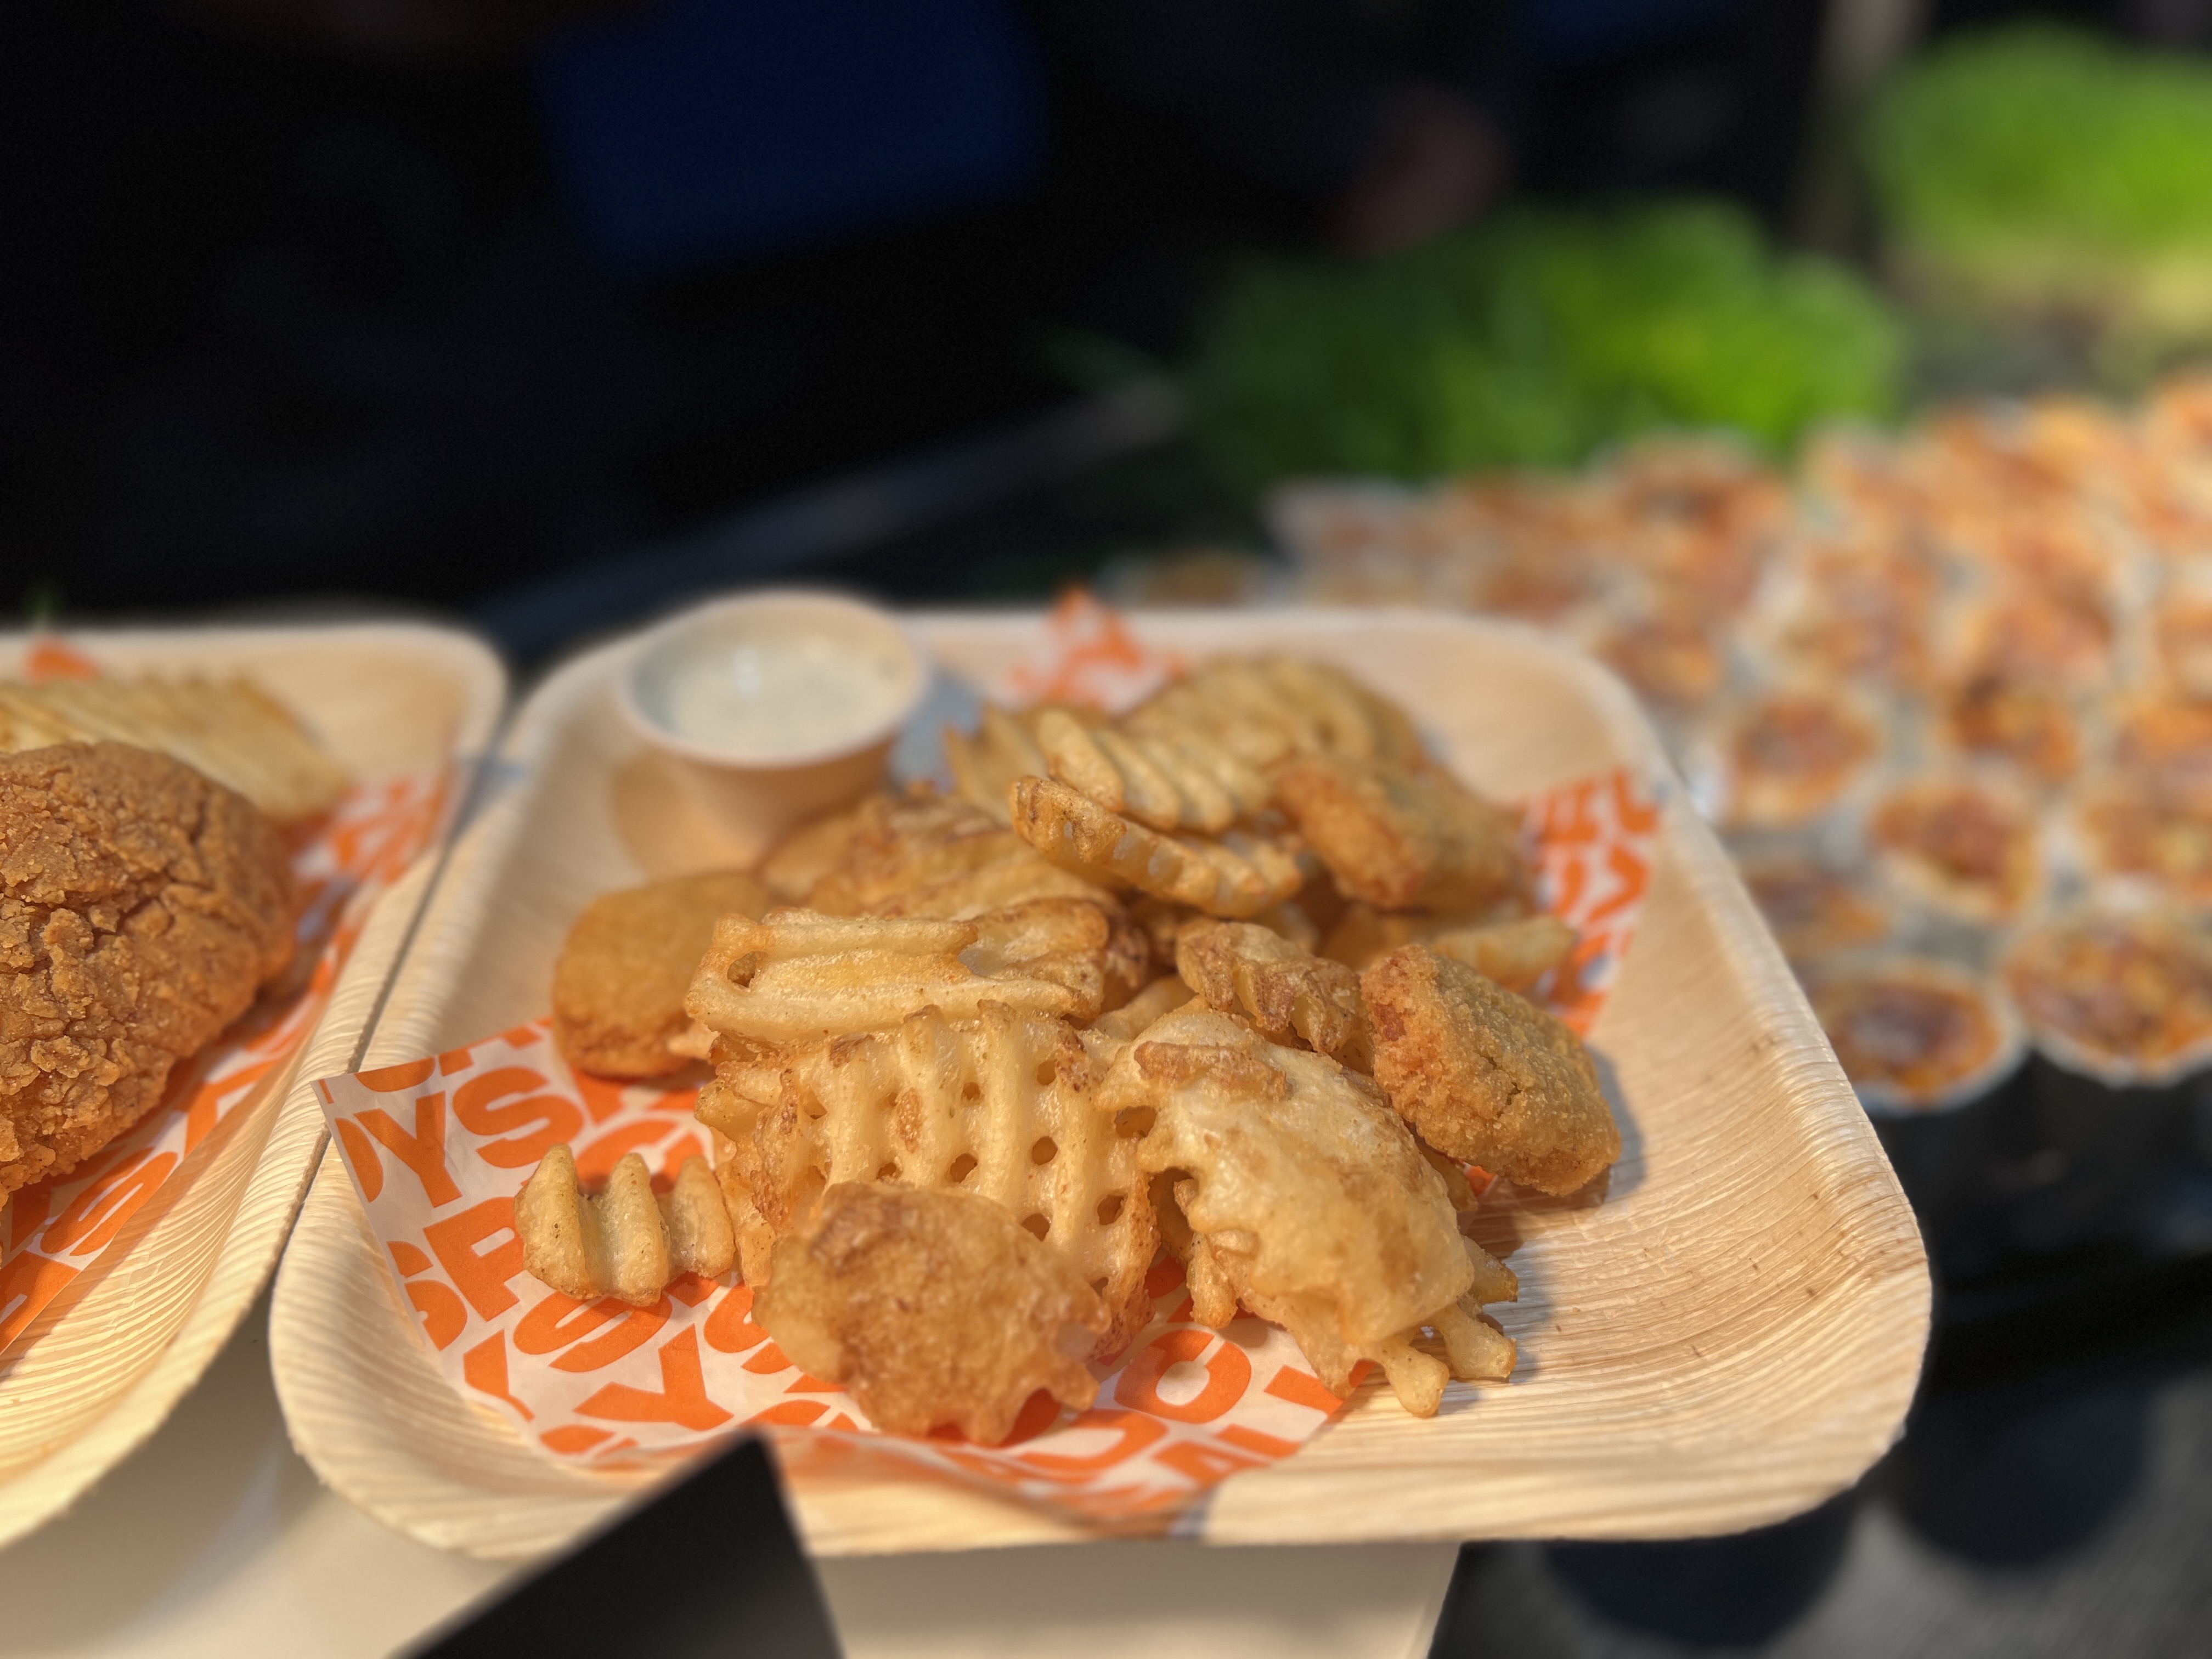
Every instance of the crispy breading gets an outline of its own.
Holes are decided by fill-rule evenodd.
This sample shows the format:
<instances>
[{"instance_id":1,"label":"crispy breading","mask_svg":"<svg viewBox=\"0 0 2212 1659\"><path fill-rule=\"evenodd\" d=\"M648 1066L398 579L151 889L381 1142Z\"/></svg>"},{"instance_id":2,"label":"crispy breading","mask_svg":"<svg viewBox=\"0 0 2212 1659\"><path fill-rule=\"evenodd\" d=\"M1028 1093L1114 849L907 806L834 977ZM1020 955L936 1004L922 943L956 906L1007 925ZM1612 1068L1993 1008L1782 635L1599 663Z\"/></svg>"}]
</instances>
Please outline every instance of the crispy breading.
<instances>
[{"instance_id":1,"label":"crispy breading","mask_svg":"<svg viewBox=\"0 0 2212 1659\"><path fill-rule=\"evenodd\" d=\"M58 680L36 685L0 684L0 752L18 752L68 742L117 742L164 753L245 797L281 826L319 817L336 805L347 787L347 774L317 743L290 712L248 680Z\"/></svg>"},{"instance_id":2,"label":"crispy breading","mask_svg":"<svg viewBox=\"0 0 2212 1659\"><path fill-rule=\"evenodd\" d=\"M525 1270L551 1288L583 1301L610 1295L636 1306L652 1306L672 1279L686 1272L713 1279L728 1272L737 1260L734 1234L720 1189L704 1158L686 1158L669 1194L655 1195L650 1170L641 1155L631 1152L617 1162L601 1194L586 1196L581 1190L571 1148L563 1143L548 1149L515 1200L515 1228L523 1247Z\"/></svg>"},{"instance_id":3,"label":"crispy breading","mask_svg":"<svg viewBox=\"0 0 2212 1659\"><path fill-rule=\"evenodd\" d=\"M804 903L824 876L847 864L863 818L884 796L874 796L810 820L787 834L758 865L757 878L774 899L787 905Z\"/></svg>"},{"instance_id":4,"label":"crispy breading","mask_svg":"<svg viewBox=\"0 0 2212 1659\"><path fill-rule=\"evenodd\" d=\"M1504 916L1493 913L1383 912L1361 902L1348 907L1319 952L1360 971L1404 944L1419 942L1472 968L1509 989L1524 992L1570 957L1579 939L1573 928L1549 914Z\"/></svg>"},{"instance_id":5,"label":"crispy breading","mask_svg":"<svg viewBox=\"0 0 2212 1659\"><path fill-rule=\"evenodd\" d=\"M599 1076L646 1079L672 1074L690 1063L690 1056L669 1047L691 1027L683 1005L690 982L710 942L716 920L727 913L756 919L769 906L769 895L761 883L741 872L718 872L669 878L602 896L589 903L569 930L553 975L553 1028L557 1048L571 1065Z\"/></svg>"},{"instance_id":6,"label":"crispy breading","mask_svg":"<svg viewBox=\"0 0 2212 1659\"><path fill-rule=\"evenodd\" d=\"M1243 1307L1286 1328L1328 1387L1346 1393L1361 1358L1378 1364L1409 1413L1432 1416L1449 1375L1502 1381L1513 1365L1513 1344L1480 1319L1480 1297L1506 1300L1516 1292L1511 1274L1461 1235L1446 1185L1373 1084L1323 1055L1275 1046L1237 1020L1194 1003L1159 1020L1131 1044L1097 1094L1101 1111L1152 1110L1153 1125L1137 1151L1140 1166L1157 1176L1179 1171L1170 1184L1178 1218L1162 1228L1182 1257L1197 1319L1220 1328ZM1434 1328L1449 1352L1443 1362L1413 1346L1425 1326Z\"/></svg>"},{"instance_id":7,"label":"crispy breading","mask_svg":"<svg viewBox=\"0 0 2212 1659\"><path fill-rule=\"evenodd\" d=\"M979 731L971 737L950 726L943 729L942 739L947 763L959 796L1003 826L1008 823L1007 793L1015 778L1039 775L1046 769L1046 759L1033 732L1036 712L1025 718L988 703L982 709Z\"/></svg>"},{"instance_id":8,"label":"crispy breading","mask_svg":"<svg viewBox=\"0 0 2212 1659\"><path fill-rule=\"evenodd\" d=\"M771 1281L757 1294L752 1315L805 1372L843 1386L879 1430L918 1436L950 1425L975 1443L997 1444L1011 1432L1023 1405L1040 1388L1079 1411L1094 1402L1098 1384L1083 1362L1105 1319L1099 1299L1069 1266L1030 1236L1000 1205L963 1193L842 1182L830 1188L804 1229L777 1242Z\"/></svg>"},{"instance_id":9,"label":"crispy breading","mask_svg":"<svg viewBox=\"0 0 2212 1659\"><path fill-rule=\"evenodd\" d=\"M1124 732L1111 726L1087 727L1060 710L1041 715L1036 729L1049 774L1107 808L1160 830L1187 829L1215 835L1268 806L1272 790L1264 775L1198 732L1175 728L1161 721L1148 733Z\"/></svg>"},{"instance_id":10,"label":"crispy breading","mask_svg":"<svg viewBox=\"0 0 2212 1659\"><path fill-rule=\"evenodd\" d=\"M739 1187L768 1235L780 1237L803 1225L824 1189L842 1182L895 1179L910 1187L959 1188L1002 1203L1098 1291L1109 1311L1102 1346L1114 1352L1149 1321L1151 1301L1144 1285L1158 1239L1134 1148L1091 1103L1097 1082L1120 1047L1112 1038L986 1001L972 1021L955 1024L930 1006L884 1033L852 1036L781 1058L724 1064L700 1098L696 1115L725 1142L725 1188ZM753 1276L757 1246L746 1251L747 1274Z\"/></svg>"},{"instance_id":11,"label":"crispy breading","mask_svg":"<svg viewBox=\"0 0 2212 1659\"><path fill-rule=\"evenodd\" d=\"M1044 855L1092 880L1120 883L1219 916L1244 917L1294 895L1304 880L1292 850L1266 836L1233 830L1218 840L1161 833L1110 811L1066 784L1042 778L1024 778L1015 784L1011 799L1015 831Z\"/></svg>"},{"instance_id":12,"label":"crispy breading","mask_svg":"<svg viewBox=\"0 0 2212 1659\"><path fill-rule=\"evenodd\" d=\"M1217 1012L1246 1016L1262 1034L1277 1042L1299 1042L1333 1056L1358 1072L1371 1069L1371 1042L1357 974L1344 964L1316 957L1266 927L1252 923L1208 921L1188 926L1177 937L1176 961L1179 977Z\"/></svg>"},{"instance_id":13,"label":"crispy breading","mask_svg":"<svg viewBox=\"0 0 2212 1659\"><path fill-rule=\"evenodd\" d=\"M0 757L0 1194L69 1171L158 1104L173 1066L216 1037L291 960L295 884L275 829L246 799L168 757L120 744L70 744Z\"/></svg>"},{"instance_id":14,"label":"crispy breading","mask_svg":"<svg viewBox=\"0 0 2212 1659\"><path fill-rule=\"evenodd\" d=\"M802 1046L859 1032L889 1030L923 1007L935 1006L954 1018L973 1018L983 1000L993 1000L1030 1013L1079 1016L1086 1006L1079 992L984 953L1001 971L986 975L963 958L982 938L982 925L974 921L828 916L807 910L779 908L756 922L736 914L720 919L685 998L685 1012L719 1034L766 1045Z\"/></svg>"},{"instance_id":15,"label":"crispy breading","mask_svg":"<svg viewBox=\"0 0 2212 1659\"><path fill-rule=\"evenodd\" d=\"M1376 1040L1375 1075L1395 1108L1431 1147L1542 1192L1564 1194L1583 1187L1619 1158L1621 1139L1582 1039L1559 1021L1463 964L1415 943L1395 951L1364 971L1361 983Z\"/></svg>"},{"instance_id":16,"label":"crispy breading","mask_svg":"<svg viewBox=\"0 0 2212 1659\"><path fill-rule=\"evenodd\" d=\"M1512 815L1472 793L1443 771L1342 758L1306 757L1288 764L1275 777L1279 800L1345 896L1388 909L1473 908L1495 904L1524 889L1528 878L1519 846L1518 826Z\"/></svg>"}]
</instances>

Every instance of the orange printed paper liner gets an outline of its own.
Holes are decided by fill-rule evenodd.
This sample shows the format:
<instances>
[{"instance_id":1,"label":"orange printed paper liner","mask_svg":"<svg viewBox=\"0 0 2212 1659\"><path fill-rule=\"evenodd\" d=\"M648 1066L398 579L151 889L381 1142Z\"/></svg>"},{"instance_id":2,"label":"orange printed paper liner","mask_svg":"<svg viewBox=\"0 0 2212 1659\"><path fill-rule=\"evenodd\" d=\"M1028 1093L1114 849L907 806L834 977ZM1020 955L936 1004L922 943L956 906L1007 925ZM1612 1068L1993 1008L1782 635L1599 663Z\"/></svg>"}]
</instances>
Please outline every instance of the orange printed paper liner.
<instances>
[{"instance_id":1,"label":"orange printed paper liner","mask_svg":"<svg viewBox=\"0 0 2212 1659\"><path fill-rule=\"evenodd\" d=\"M497 1413L546 1455L580 1464L627 1464L684 1455L744 1427L777 1431L788 1463L887 1457L921 1474L951 1476L1109 1522L1174 1510L1229 1474L1290 1455L1340 1407L1285 1332L1246 1316L1220 1333L1193 1323L1179 1267L1165 1261L1153 1270L1156 1322L1103 1380L1095 1407L1073 1414L1037 1395L1003 1447L882 1436L842 1389L798 1370L750 1316L751 1291L734 1279L681 1279L649 1310L551 1293L524 1273L514 1198L545 1149L567 1141L587 1183L604 1177L627 1152L644 1155L664 1190L686 1157L708 1150L691 1114L697 1091L599 1080L566 1066L543 1019L435 1057L319 1083L326 1113L370 1220L446 1376L464 1396ZM1545 902L1583 936L1551 1000L1564 1018L1586 1029L1612 983L1639 912L1656 842L1657 805L1622 771L1543 793L1525 808Z\"/></svg>"},{"instance_id":2,"label":"orange printed paper liner","mask_svg":"<svg viewBox=\"0 0 2212 1659\"><path fill-rule=\"evenodd\" d=\"M91 1282L88 1276L127 1252L128 1243L204 1162L205 1150L283 1069L313 1030L379 895L432 842L444 796L443 774L403 775L349 792L315 836L292 858L303 904L296 931L301 957L314 963L302 988L284 997L265 997L202 1054L178 1067L160 1107L67 1176L21 1188L0 1220L0 1368L36 1339ZM42 641L33 647L29 666L33 679L96 678L97 667L59 641Z\"/></svg>"}]
</instances>

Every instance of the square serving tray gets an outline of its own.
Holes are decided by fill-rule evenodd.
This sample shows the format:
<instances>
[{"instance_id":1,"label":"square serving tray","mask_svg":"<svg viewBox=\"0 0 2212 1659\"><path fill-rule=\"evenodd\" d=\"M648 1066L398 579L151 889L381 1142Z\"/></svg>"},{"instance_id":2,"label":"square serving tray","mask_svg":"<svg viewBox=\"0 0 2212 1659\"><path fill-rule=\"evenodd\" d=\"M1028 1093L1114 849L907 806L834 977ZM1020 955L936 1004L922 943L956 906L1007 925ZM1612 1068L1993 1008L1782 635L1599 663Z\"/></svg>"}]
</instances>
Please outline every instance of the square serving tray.
<instances>
[{"instance_id":1,"label":"square serving tray","mask_svg":"<svg viewBox=\"0 0 2212 1659\"><path fill-rule=\"evenodd\" d=\"M226 1126L210 1156L148 1211L157 1218L107 1253L85 1279L90 1289L0 1366L0 1546L57 1516L151 1434L206 1369L266 1284L319 1159L326 1129L311 1079L350 1064L431 882L441 842L435 838L379 897L314 1027ZM459 793L493 738L507 701L507 675L495 654L478 640L450 629L404 623L82 631L66 636L70 649L116 676L248 677L298 714L361 785L405 773L444 772L447 799ZM0 635L0 679L21 676L36 641L31 635Z\"/></svg>"},{"instance_id":2,"label":"square serving tray","mask_svg":"<svg viewBox=\"0 0 2212 1659\"><path fill-rule=\"evenodd\" d=\"M1503 1537L1656 1538L1715 1534L1786 1518L1850 1484L1896 1439L1916 1384L1928 1331L1930 1286L1917 1229L1874 1134L1778 951L1627 692L1599 666L1519 627L1458 617L1292 611L1135 615L1139 636L1188 658L1280 648L1337 661L1408 706L1455 771L1484 793L1507 798L1627 765L1666 792L1656 860L1639 928L1592 1035L1623 1123L1625 1151L1602 1203L1516 1196L1485 1206L1486 1239L1511 1250L1522 1299L1492 1310L1521 1347L1510 1384L1452 1393L1437 1419L1413 1420L1371 1382L1300 1452L1224 1481L1174 1524L1182 1535L1237 1544ZM635 637L570 661L528 699L501 750L494 794L457 842L367 1044L367 1065L433 1054L543 1014L564 931L592 896L652 877L748 860L761 850L698 817L659 758L643 750L617 717L612 690ZM327 1156L301 1214L275 1292L271 1359L294 1443L329 1485L378 1519L427 1542L499 1559L534 1556L574 1539L638 1492L643 1480L558 1466L453 1392L436 1370L338 1160ZM1083 1540L1097 1535L1079 1521L976 1489L862 1472L793 1476L793 1505L809 1549L832 1556ZM910 618L942 672L987 687L1036 647L1037 616L936 613Z\"/></svg>"}]
</instances>

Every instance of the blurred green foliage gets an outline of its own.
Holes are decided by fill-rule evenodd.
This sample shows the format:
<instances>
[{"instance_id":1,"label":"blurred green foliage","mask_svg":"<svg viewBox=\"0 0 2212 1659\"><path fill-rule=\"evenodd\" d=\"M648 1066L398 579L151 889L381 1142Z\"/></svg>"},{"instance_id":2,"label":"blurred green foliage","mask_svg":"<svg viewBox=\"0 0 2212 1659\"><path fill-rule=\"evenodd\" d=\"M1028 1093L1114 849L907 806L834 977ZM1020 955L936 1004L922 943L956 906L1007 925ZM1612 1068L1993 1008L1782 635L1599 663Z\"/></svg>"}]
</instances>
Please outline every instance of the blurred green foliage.
<instances>
[{"instance_id":1,"label":"blurred green foliage","mask_svg":"<svg viewBox=\"0 0 2212 1659\"><path fill-rule=\"evenodd\" d=\"M1283 261L1252 267L1231 285L1211 319L1187 379L1199 445L1234 487L1253 489L1290 475L1348 472L1416 480L1493 466L1575 465L1604 444L1663 425L1730 428L1771 449L1786 449L1809 422L1834 414L1881 417L1894 411L1905 358L1905 334L1883 302L1849 272L1820 260L1777 258L1749 218L1723 205L1667 202L1602 214L1518 210L1400 258L1364 264Z\"/></svg>"},{"instance_id":2,"label":"blurred green foliage","mask_svg":"<svg viewBox=\"0 0 2212 1659\"><path fill-rule=\"evenodd\" d=\"M2212 66L2199 60L2134 50L2085 33L2034 24L1960 35L1922 54L1884 90L1869 117L1863 148L1893 258L1905 281L1984 306L2078 310L2137 331L2191 333L2212 326Z\"/></svg>"}]
</instances>

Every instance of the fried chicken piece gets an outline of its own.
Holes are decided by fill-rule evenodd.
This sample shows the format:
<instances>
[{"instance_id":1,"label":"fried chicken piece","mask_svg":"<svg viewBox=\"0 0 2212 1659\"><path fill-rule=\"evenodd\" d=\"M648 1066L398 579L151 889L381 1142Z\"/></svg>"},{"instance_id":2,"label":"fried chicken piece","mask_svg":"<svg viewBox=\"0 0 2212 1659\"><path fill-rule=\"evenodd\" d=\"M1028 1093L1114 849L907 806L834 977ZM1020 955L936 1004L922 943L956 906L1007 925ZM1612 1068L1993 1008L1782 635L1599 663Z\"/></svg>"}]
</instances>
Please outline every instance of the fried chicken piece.
<instances>
[{"instance_id":1,"label":"fried chicken piece","mask_svg":"<svg viewBox=\"0 0 2212 1659\"><path fill-rule=\"evenodd\" d=\"M966 1193L845 1182L830 1187L805 1228L776 1242L769 1283L757 1293L753 1316L803 1370L844 1387L878 1429L916 1437L948 1424L979 1444L1004 1441L1025 1401L1039 1388L1079 1411L1095 1401L1098 1384L1083 1362L1107 1323L1103 1304L1073 1268L1030 1236L1003 1205Z\"/></svg>"},{"instance_id":2,"label":"fried chicken piece","mask_svg":"<svg viewBox=\"0 0 2212 1659\"><path fill-rule=\"evenodd\" d=\"M1559 1021L1460 963L1418 944L1403 946L1366 970L1361 982L1376 1039L1375 1076L1398 1111L1431 1147L1554 1195L1577 1190L1620 1157L1620 1139L1589 1053L1575 1033Z\"/></svg>"},{"instance_id":3,"label":"fried chicken piece","mask_svg":"<svg viewBox=\"0 0 2212 1659\"><path fill-rule=\"evenodd\" d=\"M1442 771L1339 757L1305 757L1290 763L1275 778L1279 802L1346 896L1389 909L1486 906L1514 894L1527 884L1516 822L1510 814L1474 795Z\"/></svg>"},{"instance_id":4,"label":"fried chicken piece","mask_svg":"<svg viewBox=\"0 0 2212 1659\"><path fill-rule=\"evenodd\" d=\"M1371 1067L1371 1042L1357 974L1342 963L1321 958L1264 927L1251 923L1206 921L1183 927L1176 940L1178 976L1217 1012L1243 1015L1273 1042L1304 1044L1363 1073Z\"/></svg>"},{"instance_id":5,"label":"fried chicken piece","mask_svg":"<svg viewBox=\"0 0 2212 1659\"><path fill-rule=\"evenodd\" d=\"M216 1037L292 958L295 888L276 829L246 799L167 757L121 744L68 744L0 757L0 1194L70 1170L159 1103L173 1066Z\"/></svg>"},{"instance_id":6,"label":"fried chicken piece","mask_svg":"<svg viewBox=\"0 0 2212 1659\"><path fill-rule=\"evenodd\" d=\"M668 1046L690 1029L684 998L720 915L735 913L757 920L772 902L767 890L752 877L733 871L669 878L602 896L591 902L572 927L556 964L553 980L554 1034L558 1049L572 1066L599 1076L643 1079L672 1074L690 1062L690 1056Z\"/></svg>"}]
</instances>

